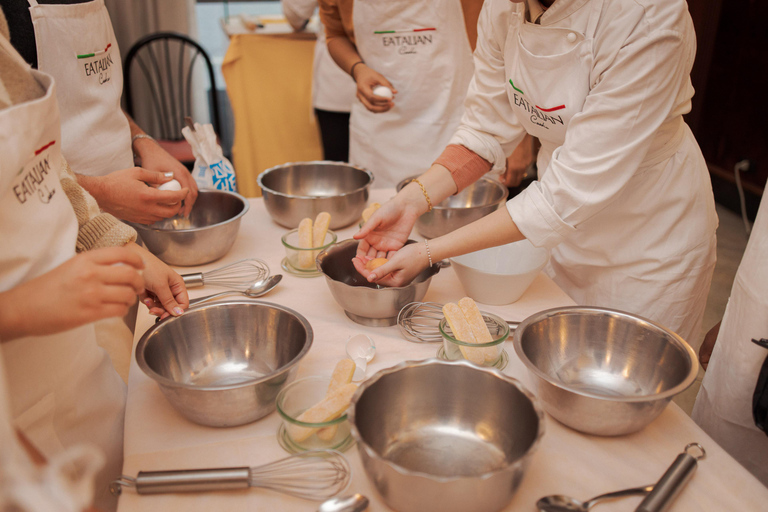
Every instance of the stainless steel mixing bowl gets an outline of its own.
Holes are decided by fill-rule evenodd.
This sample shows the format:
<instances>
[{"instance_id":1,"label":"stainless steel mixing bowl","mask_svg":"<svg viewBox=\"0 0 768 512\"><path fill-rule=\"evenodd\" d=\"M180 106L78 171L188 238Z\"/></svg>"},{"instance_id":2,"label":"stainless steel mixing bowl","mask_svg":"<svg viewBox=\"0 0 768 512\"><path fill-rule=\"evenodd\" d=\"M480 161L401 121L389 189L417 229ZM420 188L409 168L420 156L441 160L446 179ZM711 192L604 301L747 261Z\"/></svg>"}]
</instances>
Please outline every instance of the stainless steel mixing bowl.
<instances>
[{"instance_id":1,"label":"stainless steel mixing bowl","mask_svg":"<svg viewBox=\"0 0 768 512\"><path fill-rule=\"evenodd\" d=\"M358 323L370 326L389 326L397 324L397 317L402 307L409 303L419 301L425 296L432 278L439 270L439 265L435 264L421 272L410 284L402 287L384 287L368 282L357 272L351 261L356 253L358 241L351 239L336 244L321 252L316 259L317 268L324 274L329 288L336 302L342 307L349 318Z\"/></svg>"},{"instance_id":2,"label":"stainless steel mixing bowl","mask_svg":"<svg viewBox=\"0 0 768 512\"><path fill-rule=\"evenodd\" d=\"M514 346L517 354L529 370L536 394L550 414L562 423L585 433L610 436L621 435L641 430L658 416L673 397L688 388L694 381L698 372L696 353L682 338L660 325L626 312L596 307L563 307L543 311L526 318L514 332Z\"/></svg>"},{"instance_id":3,"label":"stainless steel mixing bowl","mask_svg":"<svg viewBox=\"0 0 768 512\"><path fill-rule=\"evenodd\" d=\"M362 384L353 397L348 415L352 430L365 471L387 505L398 512L493 512L504 508L512 499L543 433L543 414L532 395L515 380L494 370L481 369L464 360L451 362L429 359L422 361L408 361L379 372Z\"/></svg>"},{"instance_id":4,"label":"stainless steel mixing bowl","mask_svg":"<svg viewBox=\"0 0 768 512\"><path fill-rule=\"evenodd\" d=\"M419 216L415 226L419 234L426 238L436 238L477 220L493 212L505 203L509 192L507 188L496 180L484 177L457 194L449 197L440 203L434 206L432 211ZM406 185L412 178L408 178L400 182L397 186L398 191Z\"/></svg>"},{"instance_id":5,"label":"stainless steel mixing bowl","mask_svg":"<svg viewBox=\"0 0 768 512\"><path fill-rule=\"evenodd\" d=\"M249 209L249 202L242 196L233 192L214 190L200 190L188 220L178 217L169 218L150 225L130 223L137 231L148 250L169 265L186 266L200 265L214 261L224 256L233 245L238 233L241 219Z\"/></svg>"},{"instance_id":6,"label":"stainless steel mixing bowl","mask_svg":"<svg viewBox=\"0 0 768 512\"><path fill-rule=\"evenodd\" d=\"M315 219L318 213L325 211L331 214L330 229L339 229L350 225L359 220L368 200L370 187L373 181L373 176L371 172L347 163L322 161L289 163L267 169L258 176L258 183L262 190L265 205L272 219L279 225L289 228L296 228L302 219L307 217Z\"/></svg>"},{"instance_id":7,"label":"stainless steel mixing bowl","mask_svg":"<svg viewBox=\"0 0 768 512\"><path fill-rule=\"evenodd\" d=\"M302 315L281 305L249 299L234 299L190 308L181 317L170 317L154 325L141 338L136 349L136 360L143 372L156 381L171 405L190 421L203 425L221 427L234 426L252 422L275 410L275 400L279 391L294 378L300 361L307 353L312 345L313 331L309 323Z\"/></svg>"}]
</instances>

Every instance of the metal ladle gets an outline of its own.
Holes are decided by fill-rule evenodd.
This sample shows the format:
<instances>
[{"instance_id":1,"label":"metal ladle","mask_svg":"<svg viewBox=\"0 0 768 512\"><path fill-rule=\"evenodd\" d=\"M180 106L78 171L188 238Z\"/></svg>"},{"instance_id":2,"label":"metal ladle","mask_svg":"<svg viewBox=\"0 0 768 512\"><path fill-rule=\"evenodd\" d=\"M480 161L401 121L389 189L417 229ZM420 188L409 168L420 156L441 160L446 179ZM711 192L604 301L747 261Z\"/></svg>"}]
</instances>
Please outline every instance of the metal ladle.
<instances>
[{"instance_id":1,"label":"metal ladle","mask_svg":"<svg viewBox=\"0 0 768 512\"><path fill-rule=\"evenodd\" d=\"M282 278L282 274L277 274L265 279L255 282L249 286L246 290L242 291L231 290L210 295L190 300L190 306L191 306L215 299L216 298L224 296L241 294L247 297L258 297L267 293L275 287L279 283Z\"/></svg>"},{"instance_id":2,"label":"metal ladle","mask_svg":"<svg viewBox=\"0 0 768 512\"><path fill-rule=\"evenodd\" d=\"M598 502L603 500L635 495L647 495L652 491L654 486L632 488L608 493L600 495L583 502L571 497L560 495L553 495L544 497L538 500L537 505L538 509L542 512L586 512Z\"/></svg>"},{"instance_id":3,"label":"metal ladle","mask_svg":"<svg viewBox=\"0 0 768 512\"><path fill-rule=\"evenodd\" d=\"M321 504L316 512L362 512L368 508L369 502L368 498L358 493L353 495L329 499Z\"/></svg>"}]
</instances>

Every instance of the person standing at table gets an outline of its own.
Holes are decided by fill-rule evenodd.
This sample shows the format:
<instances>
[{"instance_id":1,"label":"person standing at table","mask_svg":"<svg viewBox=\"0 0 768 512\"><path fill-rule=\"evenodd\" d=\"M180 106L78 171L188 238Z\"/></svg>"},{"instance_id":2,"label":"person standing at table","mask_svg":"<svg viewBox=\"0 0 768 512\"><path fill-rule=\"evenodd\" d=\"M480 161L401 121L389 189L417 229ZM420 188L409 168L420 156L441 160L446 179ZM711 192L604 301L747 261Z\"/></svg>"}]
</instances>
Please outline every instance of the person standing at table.
<instances>
[{"instance_id":1,"label":"person standing at table","mask_svg":"<svg viewBox=\"0 0 768 512\"><path fill-rule=\"evenodd\" d=\"M441 156L431 168L380 208L354 237L361 240L355 265L370 280L393 286L408 282L431 262L527 238L535 246L550 249L549 275L576 303L624 310L659 322L696 346L715 261L717 216L707 167L695 138L681 116L690 111L693 90L690 80L696 41L692 22L684 0L487 0L480 17L474 77L468 93L462 123ZM541 140L538 164L539 179L497 211L469 225L428 242L403 246L418 216L489 171L503 168L507 151L517 145L527 132ZM390 261L371 273L363 267L367 259L389 254Z\"/></svg>"},{"instance_id":2,"label":"person standing at table","mask_svg":"<svg viewBox=\"0 0 768 512\"><path fill-rule=\"evenodd\" d=\"M62 113L62 153L78 176L78 181L98 202L103 209L124 220L147 224L181 213L188 216L197 196L197 187L189 171L139 128L120 108L123 83L121 58L109 15L102 0L0 0L11 29L11 42L25 59L36 68L53 76L56 81L60 108ZM183 186L181 191L163 191L148 187L147 183L158 185L175 178ZM140 158L142 167L134 167L134 153Z\"/></svg>"},{"instance_id":3,"label":"person standing at table","mask_svg":"<svg viewBox=\"0 0 768 512\"><path fill-rule=\"evenodd\" d=\"M354 82L349 80L349 76L333 61L327 49L324 32L322 29L317 35L317 41L315 47L313 66L312 103L320 130L324 160L345 162L349 162L349 123L351 107L355 100L356 90ZM281 5L286 18L296 33L304 30L318 5L317 0L282 0Z\"/></svg>"},{"instance_id":4,"label":"person standing at table","mask_svg":"<svg viewBox=\"0 0 768 512\"><path fill-rule=\"evenodd\" d=\"M324 25L329 53L340 67L351 76L356 84L358 101L353 103L351 111L349 161L373 172L377 186L394 186L404 178L412 176L431 164L451 137L461 118L462 105L472 74L472 49L476 36L476 20L483 0L394 0L385 2L373 0L319 0L321 21ZM376 86L385 86L394 96L393 100L373 94Z\"/></svg>"},{"instance_id":5,"label":"person standing at table","mask_svg":"<svg viewBox=\"0 0 768 512\"><path fill-rule=\"evenodd\" d=\"M721 323L708 333L700 352L700 359L706 370L692 413L692 419L708 434L765 485L768 486L768 433L757 428L753 410L753 399L761 372L768 371L768 350L751 341L768 338L768 218L768 194L764 194L750 238L735 277L729 300ZM713 347L708 339L716 340ZM763 394L768 393L767 389L762 389Z\"/></svg>"}]
</instances>

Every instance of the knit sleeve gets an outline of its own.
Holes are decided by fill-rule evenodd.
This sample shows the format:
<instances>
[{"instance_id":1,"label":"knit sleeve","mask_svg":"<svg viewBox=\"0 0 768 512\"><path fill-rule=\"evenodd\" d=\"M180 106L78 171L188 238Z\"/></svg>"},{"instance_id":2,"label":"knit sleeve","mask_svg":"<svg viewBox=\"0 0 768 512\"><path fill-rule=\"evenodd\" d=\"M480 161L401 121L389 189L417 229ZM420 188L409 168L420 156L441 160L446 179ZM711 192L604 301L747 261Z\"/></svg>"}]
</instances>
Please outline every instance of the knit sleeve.
<instances>
[{"instance_id":1,"label":"knit sleeve","mask_svg":"<svg viewBox=\"0 0 768 512\"><path fill-rule=\"evenodd\" d=\"M101 212L95 199L84 189L78 184L74 174L66 161L63 158L60 174L60 179L63 189L71 203L77 217L79 229L76 244L76 252L80 253L89 250L105 247L123 246L136 240L137 234L133 228L123 223L110 214Z\"/></svg>"}]
</instances>

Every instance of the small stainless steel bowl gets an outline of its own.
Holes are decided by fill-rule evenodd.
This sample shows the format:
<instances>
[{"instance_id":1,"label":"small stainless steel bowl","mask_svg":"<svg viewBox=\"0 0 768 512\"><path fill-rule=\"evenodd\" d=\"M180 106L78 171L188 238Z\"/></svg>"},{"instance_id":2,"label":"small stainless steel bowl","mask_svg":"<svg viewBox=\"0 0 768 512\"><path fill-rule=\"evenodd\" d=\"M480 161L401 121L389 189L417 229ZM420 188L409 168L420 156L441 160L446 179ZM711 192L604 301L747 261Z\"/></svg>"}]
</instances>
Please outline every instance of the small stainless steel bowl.
<instances>
[{"instance_id":1,"label":"small stainless steel bowl","mask_svg":"<svg viewBox=\"0 0 768 512\"><path fill-rule=\"evenodd\" d=\"M238 233L241 219L249 209L249 202L242 196L233 192L214 190L200 190L198 197L192 209L189 219L184 219L177 216L148 225L129 223L137 231L148 250L169 265L186 266L200 265L214 261L224 256L232 248Z\"/></svg>"},{"instance_id":2,"label":"small stainless steel bowl","mask_svg":"<svg viewBox=\"0 0 768 512\"><path fill-rule=\"evenodd\" d=\"M421 272L410 284L402 287L383 287L367 281L355 268L352 261L356 254L359 241L351 239L336 244L321 252L316 259L317 268L325 277L329 288L336 302L342 307L349 318L358 323L370 326L389 326L397 324L397 317L402 307L409 303L419 301L425 296L432 278L439 270L439 265L435 264Z\"/></svg>"},{"instance_id":3,"label":"small stainless steel bowl","mask_svg":"<svg viewBox=\"0 0 768 512\"><path fill-rule=\"evenodd\" d=\"M515 380L494 370L481 369L464 360L451 362L429 359L422 361L408 361L379 372L362 384L353 397L348 414L351 427L365 471L387 505L398 512L421 512L429 510L445 512L495 512L507 506L517 490L531 457L543 434L543 414L532 395Z\"/></svg>"},{"instance_id":4,"label":"small stainless steel bowl","mask_svg":"<svg viewBox=\"0 0 768 512\"><path fill-rule=\"evenodd\" d=\"M203 425L220 427L235 426L255 421L275 410L275 400L279 391L294 378L300 361L307 353L312 345L313 331L308 321L300 314L281 305L249 299L239 299L218 302L191 308L180 317L170 317L156 324L144 333L136 347L136 360L142 371L156 382L172 406L190 421Z\"/></svg>"},{"instance_id":5,"label":"small stainless steel bowl","mask_svg":"<svg viewBox=\"0 0 768 512\"><path fill-rule=\"evenodd\" d=\"M491 213L504 204L510 191L498 181L487 177L484 177L457 194L449 197L440 203L434 206L432 211L424 214L419 217L415 225L418 233L424 237L429 239L441 236L479 219ZM408 178L400 182L397 186L398 192L413 178Z\"/></svg>"},{"instance_id":6,"label":"small stainless steel bowl","mask_svg":"<svg viewBox=\"0 0 768 512\"><path fill-rule=\"evenodd\" d=\"M546 411L565 425L586 433L608 436L623 435L641 430L661 413L672 398L690 386L697 376L698 368L696 353L682 338L660 325L626 312L598 307L563 307L543 311L526 318L514 332L514 346L517 354L529 370L537 397L541 400Z\"/></svg>"},{"instance_id":7,"label":"small stainless steel bowl","mask_svg":"<svg viewBox=\"0 0 768 512\"><path fill-rule=\"evenodd\" d=\"M265 205L271 217L277 224L289 228L296 228L302 219L309 217L315 219L320 212L328 212L331 216L330 229L339 229L350 225L359 220L368 200L370 187L373 181L373 176L371 172L347 163L322 161L289 163L267 169L258 176L258 183L262 190Z\"/></svg>"}]
</instances>

